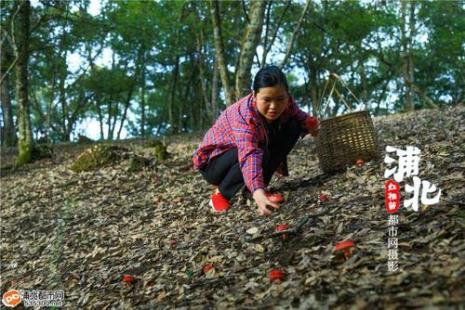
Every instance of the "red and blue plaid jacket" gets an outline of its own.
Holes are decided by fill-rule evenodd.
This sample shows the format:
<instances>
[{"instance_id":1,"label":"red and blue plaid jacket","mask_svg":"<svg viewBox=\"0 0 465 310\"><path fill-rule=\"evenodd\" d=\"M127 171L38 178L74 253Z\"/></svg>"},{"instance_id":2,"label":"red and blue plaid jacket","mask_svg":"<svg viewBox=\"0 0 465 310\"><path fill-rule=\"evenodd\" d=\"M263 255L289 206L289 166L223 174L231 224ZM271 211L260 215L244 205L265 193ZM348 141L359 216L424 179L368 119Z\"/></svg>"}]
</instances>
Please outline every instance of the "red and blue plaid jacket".
<instances>
[{"instance_id":1,"label":"red and blue plaid jacket","mask_svg":"<svg viewBox=\"0 0 465 310\"><path fill-rule=\"evenodd\" d=\"M214 124L208 131L198 149L194 152L193 159L194 167L201 170L213 158L220 155L233 148L237 148L238 152L238 158L245 183L251 193L258 189L264 189L265 185L263 180L262 161L264 150L259 146L268 143L268 137L266 128L264 122L257 109L252 94L249 94L227 108L219 117ZM291 98L288 107L280 116L279 120L282 124L292 117L297 119L302 125L302 130L306 132L303 122L310 116L298 107L293 98Z\"/></svg>"}]
</instances>

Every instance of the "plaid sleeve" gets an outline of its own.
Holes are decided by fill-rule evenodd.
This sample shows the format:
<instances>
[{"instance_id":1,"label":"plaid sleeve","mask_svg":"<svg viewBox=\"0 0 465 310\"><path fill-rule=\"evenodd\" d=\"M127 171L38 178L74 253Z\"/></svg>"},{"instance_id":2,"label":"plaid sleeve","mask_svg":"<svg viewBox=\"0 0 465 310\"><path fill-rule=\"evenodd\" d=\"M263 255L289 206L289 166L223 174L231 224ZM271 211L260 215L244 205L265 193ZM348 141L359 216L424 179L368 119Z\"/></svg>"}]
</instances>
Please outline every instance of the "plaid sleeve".
<instances>
[{"instance_id":1,"label":"plaid sleeve","mask_svg":"<svg viewBox=\"0 0 465 310\"><path fill-rule=\"evenodd\" d=\"M238 150L238 160L244 178L244 182L252 194L256 190L265 188L263 178L262 164L263 150L258 145L257 131L254 125L246 122L243 118L237 118L232 126L232 129L236 146Z\"/></svg>"},{"instance_id":2,"label":"plaid sleeve","mask_svg":"<svg viewBox=\"0 0 465 310\"><path fill-rule=\"evenodd\" d=\"M302 123L303 122L309 117L309 114L301 110L293 99L291 100L290 109L290 114L291 116L296 118L298 121Z\"/></svg>"},{"instance_id":3,"label":"plaid sleeve","mask_svg":"<svg viewBox=\"0 0 465 310\"><path fill-rule=\"evenodd\" d=\"M299 122L301 124L302 130L306 133L308 133L308 128L307 130L304 124L305 124L305 122L310 116L309 114L301 110L293 99L291 99L291 102L289 110L290 112L290 116L296 118Z\"/></svg>"}]
</instances>

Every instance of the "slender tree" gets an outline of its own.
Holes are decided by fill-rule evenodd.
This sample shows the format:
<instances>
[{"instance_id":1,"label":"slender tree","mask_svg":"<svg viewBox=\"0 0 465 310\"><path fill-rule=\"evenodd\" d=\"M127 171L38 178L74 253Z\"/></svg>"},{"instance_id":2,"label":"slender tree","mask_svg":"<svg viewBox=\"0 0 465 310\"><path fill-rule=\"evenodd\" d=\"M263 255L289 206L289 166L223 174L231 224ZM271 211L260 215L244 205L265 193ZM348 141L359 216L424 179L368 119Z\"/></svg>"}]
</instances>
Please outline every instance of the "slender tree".
<instances>
[{"instance_id":1,"label":"slender tree","mask_svg":"<svg viewBox=\"0 0 465 310\"><path fill-rule=\"evenodd\" d=\"M0 96L2 112L3 119L2 138L2 143L6 146L10 147L14 146L17 142L17 138L13 118L13 114L10 89L11 81L10 83L11 74L6 74L8 63L11 63L13 57L6 47L5 40L2 39L0 49L0 61L1 65L0 70L0 76L4 77L1 83L0 87Z\"/></svg>"},{"instance_id":2,"label":"slender tree","mask_svg":"<svg viewBox=\"0 0 465 310\"><path fill-rule=\"evenodd\" d=\"M15 40L17 47L16 80L16 96L18 107L18 116L19 131L18 150L19 154L16 162L19 166L32 161L32 156L33 140L29 110L28 91L28 71L29 49L30 25L31 6L29 0L18 1L19 10L16 23Z\"/></svg>"},{"instance_id":3,"label":"slender tree","mask_svg":"<svg viewBox=\"0 0 465 310\"><path fill-rule=\"evenodd\" d=\"M210 0L210 6L212 18L214 39L215 51L215 55L222 84L225 95L226 104L231 105L235 100L235 96L234 91L230 83L229 71L228 71L225 57L225 53L224 49L222 29L221 25L219 1L217 0Z\"/></svg>"},{"instance_id":4,"label":"slender tree","mask_svg":"<svg viewBox=\"0 0 465 310\"><path fill-rule=\"evenodd\" d=\"M266 6L266 1L252 1L250 11L248 15L249 22L246 29L241 46L240 52L239 65L237 69L235 85L236 99L245 95L250 92L251 86L251 69L254 55L255 55L257 47L259 43L263 26L264 14Z\"/></svg>"}]
</instances>

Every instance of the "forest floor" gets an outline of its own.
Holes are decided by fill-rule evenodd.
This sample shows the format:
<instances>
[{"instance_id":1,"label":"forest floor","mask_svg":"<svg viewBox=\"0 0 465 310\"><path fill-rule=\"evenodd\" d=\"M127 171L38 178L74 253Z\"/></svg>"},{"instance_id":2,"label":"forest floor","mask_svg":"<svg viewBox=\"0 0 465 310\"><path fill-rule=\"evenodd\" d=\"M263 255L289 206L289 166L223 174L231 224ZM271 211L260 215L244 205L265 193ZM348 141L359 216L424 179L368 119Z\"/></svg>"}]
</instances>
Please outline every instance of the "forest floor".
<instances>
[{"instance_id":1,"label":"forest floor","mask_svg":"<svg viewBox=\"0 0 465 310\"><path fill-rule=\"evenodd\" d=\"M440 110L427 110L374 118L382 155L381 159L331 175L323 174L319 167L313 138L300 139L289 158L290 177L272 181L271 186L287 198L280 209L268 217L258 217L253 201L242 197L235 200L230 210L223 214L212 214L208 205L211 188L191 166L191 155L202 136L177 137L169 140L169 159L137 172L129 172L127 159L89 172L74 173L69 168L79 153L91 146L75 145L57 146L54 158L41 160L14 171L1 171L1 292L11 289L38 290L65 290L65 309L198 308L349 308L463 307L465 300L465 106ZM388 215L384 206L385 145L404 149L408 146L416 146L422 151L418 177L430 182L442 191L439 204L421 205L418 212L402 207L399 212L398 235L398 271L388 271ZM286 223L292 228L306 215L321 214L302 227L300 233L285 240L274 238L253 239L271 234L277 225ZM356 246L349 260L340 260L333 253L334 244L345 239L353 240ZM269 273L275 267L285 272L284 281L270 283ZM410 177L401 182L402 202L413 194L406 194L405 184L413 185ZM144 142L132 140L118 142L136 149ZM123 274L130 274L136 279L131 283L122 281ZM329 201L319 202L320 192L329 197ZM203 272L205 264L212 264L212 270ZM2 165L10 159L3 155Z\"/></svg>"}]
</instances>

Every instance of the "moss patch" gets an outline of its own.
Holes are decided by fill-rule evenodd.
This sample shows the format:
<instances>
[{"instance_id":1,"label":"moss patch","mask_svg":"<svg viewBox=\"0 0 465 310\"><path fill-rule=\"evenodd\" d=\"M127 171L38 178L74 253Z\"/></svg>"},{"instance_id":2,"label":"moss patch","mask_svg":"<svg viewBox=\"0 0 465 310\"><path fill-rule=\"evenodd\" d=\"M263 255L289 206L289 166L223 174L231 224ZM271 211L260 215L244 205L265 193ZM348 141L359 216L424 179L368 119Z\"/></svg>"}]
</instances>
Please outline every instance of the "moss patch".
<instances>
[{"instance_id":1,"label":"moss patch","mask_svg":"<svg viewBox=\"0 0 465 310\"><path fill-rule=\"evenodd\" d=\"M111 145L105 144L101 144L88 149L79 155L75 162L71 165L70 169L75 172L88 171L96 169L104 166L110 163L118 161L122 157L119 155L119 151L127 151L126 149L118 146Z\"/></svg>"},{"instance_id":2,"label":"moss patch","mask_svg":"<svg viewBox=\"0 0 465 310\"><path fill-rule=\"evenodd\" d=\"M167 147L165 144L158 140L149 140L144 147L147 150L149 150L150 155L161 161L168 159L169 155L167 151Z\"/></svg>"}]
</instances>

